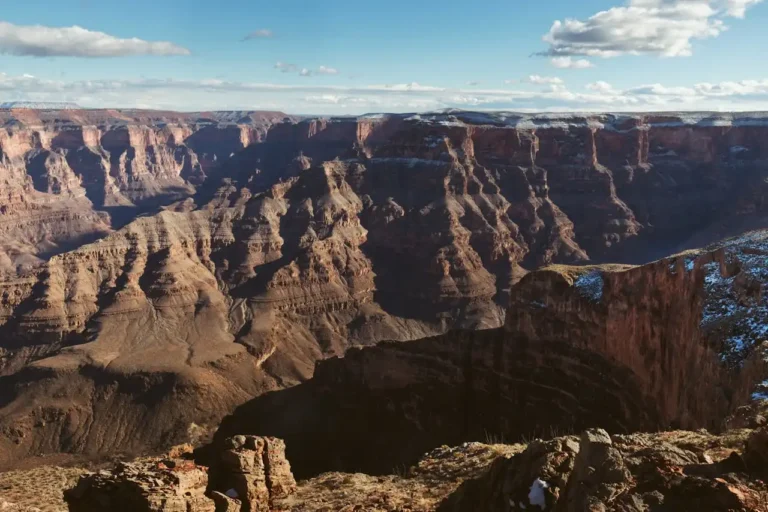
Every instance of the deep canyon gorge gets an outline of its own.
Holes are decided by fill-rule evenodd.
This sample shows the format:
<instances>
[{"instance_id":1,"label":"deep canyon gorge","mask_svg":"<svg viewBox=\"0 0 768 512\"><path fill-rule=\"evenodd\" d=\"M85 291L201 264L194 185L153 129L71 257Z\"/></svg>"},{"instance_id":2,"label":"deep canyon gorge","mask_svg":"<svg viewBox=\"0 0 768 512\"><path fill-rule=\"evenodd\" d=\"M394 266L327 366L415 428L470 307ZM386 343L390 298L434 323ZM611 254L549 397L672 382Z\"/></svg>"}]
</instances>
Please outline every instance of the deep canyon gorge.
<instances>
[{"instance_id":1,"label":"deep canyon gorge","mask_svg":"<svg viewBox=\"0 0 768 512\"><path fill-rule=\"evenodd\" d=\"M247 434L285 438L288 458L298 478L313 477L328 470L385 474L437 447L493 439L509 442L574 434L596 426L616 435L668 429L724 429L724 419L766 392L762 344L768 332L768 230L768 121L767 114L529 114L452 112L311 119L274 112L199 112L10 109L0 112L0 294L0 469L28 466L53 455L79 461L157 453L181 442L204 443L216 454L232 436Z\"/></svg>"}]
</instances>

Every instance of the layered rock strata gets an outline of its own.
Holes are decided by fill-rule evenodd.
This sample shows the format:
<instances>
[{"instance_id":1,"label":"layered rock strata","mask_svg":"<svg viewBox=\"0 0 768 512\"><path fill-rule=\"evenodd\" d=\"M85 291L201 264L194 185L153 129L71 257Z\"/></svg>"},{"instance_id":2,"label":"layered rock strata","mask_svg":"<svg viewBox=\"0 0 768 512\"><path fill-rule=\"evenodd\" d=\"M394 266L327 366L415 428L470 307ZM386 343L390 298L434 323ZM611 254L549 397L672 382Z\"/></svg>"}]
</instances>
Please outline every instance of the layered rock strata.
<instances>
[{"instance_id":1,"label":"layered rock strata","mask_svg":"<svg viewBox=\"0 0 768 512\"><path fill-rule=\"evenodd\" d=\"M63 223L48 223L41 239L39 226L9 222L7 241L24 240L0 285L0 458L9 461L33 454L65 451L95 455L110 453L127 441L131 450L159 449L212 426L232 408L263 392L293 385L312 377L315 361L342 354L351 346L428 337L453 329L500 328L515 284L529 271L542 265L612 259L650 260L672 247L706 241L763 222L766 158L762 135L767 121L760 115L624 116L531 116L452 112L430 115L298 120L274 113L174 113L129 111L68 111L61 113L14 110L0 114L7 121L2 149L7 169L9 211L32 199L66 214ZM601 356L615 357L637 375L639 388L656 396L666 376L642 368L642 360L653 366L672 343L649 327L634 341L658 348L638 355L629 347L601 347ZM691 304L674 303L684 319L699 315L695 278L680 278ZM592 323L614 308L602 307L562 320ZM518 302L509 310L522 322L543 316ZM694 323L666 329L671 338L695 333ZM658 277L642 281L642 286L674 286L677 280ZM669 419L671 403L690 398L665 398L660 418ZM73 202L90 205L75 223ZM536 332L520 324L519 331L535 340ZM602 321L600 329L619 329L615 322ZM698 422L708 411L690 412ZM697 361L695 341L688 362ZM629 286L628 294L646 294ZM137 212L156 212L132 219Z\"/></svg>"},{"instance_id":2,"label":"layered rock strata","mask_svg":"<svg viewBox=\"0 0 768 512\"><path fill-rule=\"evenodd\" d=\"M296 472L304 477L328 469L384 473L437 445L490 438L516 440L578 430L597 424L614 433L679 427L720 429L727 414L751 400L753 393L759 398L765 373L764 264L766 256L765 233L756 233L707 250L686 253L643 266L551 267L528 274L513 290L505 328L476 332L455 332L406 344L384 343L374 348L352 349L342 358L320 362L312 380L295 388L266 395L241 407L221 425L219 441L234 431L274 435L286 439Z\"/></svg>"}]
</instances>

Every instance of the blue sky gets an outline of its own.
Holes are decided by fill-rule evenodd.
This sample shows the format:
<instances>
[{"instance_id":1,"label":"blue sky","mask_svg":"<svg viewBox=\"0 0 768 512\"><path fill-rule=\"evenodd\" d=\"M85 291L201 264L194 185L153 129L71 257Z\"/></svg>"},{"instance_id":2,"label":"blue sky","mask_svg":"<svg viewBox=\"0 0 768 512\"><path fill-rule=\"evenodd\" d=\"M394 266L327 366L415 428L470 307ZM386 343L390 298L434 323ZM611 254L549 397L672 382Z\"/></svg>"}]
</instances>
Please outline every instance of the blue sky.
<instances>
[{"instance_id":1,"label":"blue sky","mask_svg":"<svg viewBox=\"0 0 768 512\"><path fill-rule=\"evenodd\" d=\"M417 111L444 108L531 110L735 110L768 109L768 69L761 63L768 48L768 4L760 0L559 0L544 1L488 0L472 3L448 0L393 0L371 3L347 0L218 1L136 0L5 1L0 12L0 100L73 101L88 107L130 107L190 110L225 109L273 109L306 114L354 114L383 111Z\"/></svg>"}]
</instances>

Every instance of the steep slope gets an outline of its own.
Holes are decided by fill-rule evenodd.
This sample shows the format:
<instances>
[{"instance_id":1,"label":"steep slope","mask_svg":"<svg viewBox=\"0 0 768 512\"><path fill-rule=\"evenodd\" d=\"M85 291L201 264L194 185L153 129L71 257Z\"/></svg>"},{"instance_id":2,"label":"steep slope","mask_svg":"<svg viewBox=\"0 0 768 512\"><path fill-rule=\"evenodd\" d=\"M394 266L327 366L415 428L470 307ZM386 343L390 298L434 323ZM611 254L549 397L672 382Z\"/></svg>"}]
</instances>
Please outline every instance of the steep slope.
<instances>
[{"instance_id":1,"label":"steep slope","mask_svg":"<svg viewBox=\"0 0 768 512\"><path fill-rule=\"evenodd\" d=\"M530 270L549 264L612 260L649 260L697 235L699 241L763 219L766 164L762 134L768 122L763 115L627 116L532 116L451 112L431 115L296 120L269 113L70 112L11 111L7 133L34 141L18 151L19 179L60 206L66 193L111 214L111 223L98 233L86 225L82 235L100 239L67 252L43 252L36 241L25 252L46 260L7 274L0 285L0 391L1 454L10 459L54 451L103 454L122 448L143 451L181 440L204 424L210 427L237 405L265 391L295 385L312 376L316 361L383 340L411 340L440 334L452 328L481 329L501 327L514 285ZM636 374L636 386L617 391L606 381L584 377L590 386L638 405L616 420L616 426L687 419L643 405L665 380L650 366L670 347L649 326L636 340L654 348L617 361ZM719 383L719 366L700 353L697 334L699 278L649 278L642 285L663 294L689 324L670 323L664 336L685 338L684 365L703 363ZM612 338L586 329L620 330L603 319L616 311L598 308L584 317L563 317L559 329L573 322L589 337ZM622 349L602 346L573 355L575 374L600 350L609 376ZM703 421L711 411L697 411L684 398L661 400L692 414L691 422ZM537 288L537 293L567 304L554 277L550 287ZM472 335L453 334L457 358ZM513 300L507 322L530 310ZM138 217L105 237L102 233L149 209L157 213ZM682 285L689 302L678 303L669 292ZM25 163L36 150L43 156L33 169ZM539 314L530 330L547 328ZM679 371L676 361L666 361L666 372ZM656 313L643 313L644 322L657 322ZM629 286L628 297L646 297ZM483 336L503 339L505 330ZM7 242L20 237L9 231Z\"/></svg>"}]
</instances>

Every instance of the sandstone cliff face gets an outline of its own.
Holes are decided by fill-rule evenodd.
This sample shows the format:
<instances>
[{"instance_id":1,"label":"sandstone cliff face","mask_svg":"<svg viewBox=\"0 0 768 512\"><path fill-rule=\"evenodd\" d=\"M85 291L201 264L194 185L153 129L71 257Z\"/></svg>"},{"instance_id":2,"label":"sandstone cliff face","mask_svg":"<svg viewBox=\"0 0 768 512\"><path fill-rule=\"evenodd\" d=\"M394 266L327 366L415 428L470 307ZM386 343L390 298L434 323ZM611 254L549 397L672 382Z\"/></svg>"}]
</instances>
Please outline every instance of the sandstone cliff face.
<instances>
[{"instance_id":1,"label":"sandstone cliff face","mask_svg":"<svg viewBox=\"0 0 768 512\"><path fill-rule=\"evenodd\" d=\"M766 373L763 278L768 247L765 232L758 232L703 251L692 251L643 266L550 267L528 274L513 289L504 329L453 333L405 344L385 343L373 348L349 350L344 358L320 362L311 381L294 388L255 399L224 420L218 437L241 431L285 437L296 472L302 476L326 470L386 472L436 445L493 439L517 440L579 430L597 424L615 433L674 427L720 429L727 414L759 392Z\"/></svg>"},{"instance_id":2,"label":"sandstone cliff face","mask_svg":"<svg viewBox=\"0 0 768 512\"><path fill-rule=\"evenodd\" d=\"M184 437L191 424L212 424L238 404L264 391L294 385L312 376L315 361L344 353L350 346L427 337L455 328L500 328L513 286L530 270L543 265L611 259L652 259L659 251L685 243L695 231L698 243L762 219L766 151L761 142L762 118L668 119L650 116L537 117L451 113L420 117L386 116L355 119L284 120L282 114L216 113L71 112L61 116L13 111L1 146L8 177L8 241L25 240L20 229L32 232L20 253L30 264L3 277L0 287L0 349L2 450L15 456L54 451L108 453L130 438L131 449L155 448ZM618 363L635 373L636 385L620 392L599 379L590 381L597 391L638 395L631 404L656 396L679 361L655 362L670 351L667 338L694 336L680 361L715 368L700 352L696 321L700 272L694 277L644 277L623 286L628 294L646 298L645 288L658 287L666 306L686 313L661 336L649 327L632 339L651 348L637 355L626 346L578 346L571 365L578 376L595 350L608 369ZM574 321L585 335L607 340L624 331L604 316L618 311L602 305L563 316L559 325ZM664 408L623 411L616 425L673 420L669 411L679 404L696 422L710 415L683 398L664 399ZM531 346L543 335L525 323L542 316L516 302L508 315ZM650 297L625 305L650 325L668 313ZM62 214L56 222L46 220L42 243L39 228L12 220L36 208ZM570 312L572 298L558 295L562 283L555 279L538 290ZM140 211L155 210L109 233ZM680 285L688 302L669 296ZM62 253L66 243L79 247Z\"/></svg>"},{"instance_id":3,"label":"sandstone cliff face","mask_svg":"<svg viewBox=\"0 0 768 512\"><path fill-rule=\"evenodd\" d=\"M115 226L119 227L138 214L174 200L188 197L235 152L261 139L269 126L288 117L279 113L245 113L236 120L230 114L205 118L186 114L132 111L41 111L13 109L0 111L0 121L5 122L0 134L0 174L3 186L0 202L3 217L0 241L0 270L13 273L19 266L26 269L53 254L71 249L105 235Z\"/></svg>"}]
</instances>

